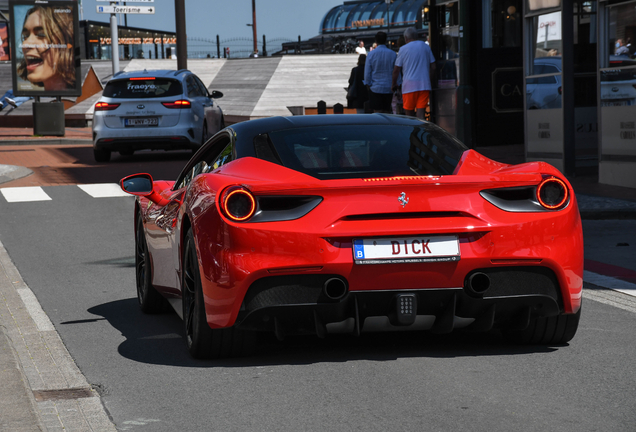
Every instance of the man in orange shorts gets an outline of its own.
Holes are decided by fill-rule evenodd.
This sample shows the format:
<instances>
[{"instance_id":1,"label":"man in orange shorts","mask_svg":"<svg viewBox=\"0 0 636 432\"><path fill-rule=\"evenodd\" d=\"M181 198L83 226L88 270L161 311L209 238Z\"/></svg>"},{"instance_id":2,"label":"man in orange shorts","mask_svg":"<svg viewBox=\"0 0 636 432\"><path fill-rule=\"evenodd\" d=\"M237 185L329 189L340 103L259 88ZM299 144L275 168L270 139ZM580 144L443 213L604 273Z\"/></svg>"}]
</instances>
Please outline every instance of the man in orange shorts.
<instances>
[{"instance_id":1,"label":"man in orange shorts","mask_svg":"<svg viewBox=\"0 0 636 432\"><path fill-rule=\"evenodd\" d=\"M425 112L428 105L431 86L431 78L435 71L435 60L432 52L429 46L424 42L417 39L417 31L413 28L407 28L404 33L406 44L400 48L395 64L392 76L392 88L394 92L398 89L397 82L401 72L402 76L402 87L403 105L406 115L415 116L421 119L425 119Z\"/></svg>"}]
</instances>

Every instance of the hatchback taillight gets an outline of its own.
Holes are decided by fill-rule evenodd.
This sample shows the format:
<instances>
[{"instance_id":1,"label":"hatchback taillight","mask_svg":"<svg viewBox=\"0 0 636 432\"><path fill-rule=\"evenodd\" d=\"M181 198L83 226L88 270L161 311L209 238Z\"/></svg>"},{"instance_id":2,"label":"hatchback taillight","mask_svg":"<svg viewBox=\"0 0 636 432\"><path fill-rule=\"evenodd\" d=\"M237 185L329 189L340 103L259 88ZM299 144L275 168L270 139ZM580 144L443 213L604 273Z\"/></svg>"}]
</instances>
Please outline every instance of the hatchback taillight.
<instances>
[{"instance_id":1,"label":"hatchback taillight","mask_svg":"<svg viewBox=\"0 0 636 432\"><path fill-rule=\"evenodd\" d=\"M95 106L95 111L108 111L113 110L119 107L120 105L119 103L115 104L104 102L97 102Z\"/></svg>"},{"instance_id":2,"label":"hatchback taillight","mask_svg":"<svg viewBox=\"0 0 636 432\"><path fill-rule=\"evenodd\" d=\"M161 104L168 108L173 109L187 109L191 108L191 104L190 101L186 100L176 100L178 101L170 102L164 102Z\"/></svg>"}]
</instances>

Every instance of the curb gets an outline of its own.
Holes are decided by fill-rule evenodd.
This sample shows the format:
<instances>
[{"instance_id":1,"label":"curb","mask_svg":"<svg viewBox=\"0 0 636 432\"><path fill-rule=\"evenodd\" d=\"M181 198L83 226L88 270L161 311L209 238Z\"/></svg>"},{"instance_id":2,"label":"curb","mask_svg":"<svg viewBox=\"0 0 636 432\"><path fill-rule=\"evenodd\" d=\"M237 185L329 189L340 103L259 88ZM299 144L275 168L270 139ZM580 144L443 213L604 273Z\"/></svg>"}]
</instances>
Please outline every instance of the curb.
<instances>
[{"instance_id":1,"label":"curb","mask_svg":"<svg viewBox=\"0 0 636 432\"><path fill-rule=\"evenodd\" d=\"M8 165L0 165L0 184L15 180L31 175L33 171L25 167Z\"/></svg>"},{"instance_id":2,"label":"curb","mask_svg":"<svg viewBox=\"0 0 636 432\"><path fill-rule=\"evenodd\" d=\"M16 351L11 340L7 334L4 326L0 325L0 371L0 402L0 430L41 431L45 429L38 413L37 403L32 392Z\"/></svg>"},{"instance_id":3,"label":"curb","mask_svg":"<svg viewBox=\"0 0 636 432\"><path fill-rule=\"evenodd\" d=\"M0 410L6 404L11 411L7 417L7 422L16 422L19 415L34 423L42 426L29 429L11 428L7 430L73 430L116 431L102 403L101 396L90 386L86 378L75 363L51 321L43 310L35 295L25 283L4 247L0 241L0 325L8 338L8 347L13 350L19 369L2 370L9 373L15 383L21 380L23 387L15 386L5 388L3 380L0 389ZM35 398L35 408L30 412L13 408L18 403L26 398ZM5 415L0 418L0 429L4 430Z\"/></svg>"},{"instance_id":4,"label":"curb","mask_svg":"<svg viewBox=\"0 0 636 432\"><path fill-rule=\"evenodd\" d=\"M586 220L631 220L636 219L636 210L608 210L588 211L580 211L581 219Z\"/></svg>"},{"instance_id":5,"label":"curb","mask_svg":"<svg viewBox=\"0 0 636 432\"><path fill-rule=\"evenodd\" d=\"M24 139L10 139L4 140L0 138L0 145L7 145L5 146L14 145L58 145L62 144L71 145L92 145L92 139L68 138L64 138L52 139L48 138L40 139L29 138L25 137Z\"/></svg>"}]
</instances>

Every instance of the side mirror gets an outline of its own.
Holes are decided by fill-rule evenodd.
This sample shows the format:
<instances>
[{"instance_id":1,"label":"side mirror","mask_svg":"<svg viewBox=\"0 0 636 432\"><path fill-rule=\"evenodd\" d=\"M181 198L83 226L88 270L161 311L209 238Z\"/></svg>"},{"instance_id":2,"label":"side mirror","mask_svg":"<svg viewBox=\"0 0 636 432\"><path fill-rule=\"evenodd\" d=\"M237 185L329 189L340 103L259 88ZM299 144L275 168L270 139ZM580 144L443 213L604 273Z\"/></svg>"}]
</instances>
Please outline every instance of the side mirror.
<instances>
[{"instance_id":1,"label":"side mirror","mask_svg":"<svg viewBox=\"0 0 636 432\"><path fill-rule=\"evenodd\" d=\"M155 191L153 177L149 174L143 173L141 174L136 174L125 177L120 182L120 186L122 190L132 195L146 197L154 203L161 206L164 206L170 201Z\"/></svg>"},{"instance_id":2,"label":"side mirror","mask_svg":"<svg viewBox=\"0 0 636 432\"><path fill-rule=\"evenodd\" d=\"M147 174L136 174L134 175L128 176L121 180L120 184L122 189L126 192L130 194L141 196L145 196L153 192L153 180L151 175Z\"/></svg>"},{"instance_id":3,"label":"side mirror","mask_svg":"<svg viewBox=\"0 0 636 432\"><path fill-rule=\"evenodd\" d=\"M221 98L223 97L223 93L219 91L214 90L210 95L210 97L216 99Z\"/></svg>"}]
</instances>

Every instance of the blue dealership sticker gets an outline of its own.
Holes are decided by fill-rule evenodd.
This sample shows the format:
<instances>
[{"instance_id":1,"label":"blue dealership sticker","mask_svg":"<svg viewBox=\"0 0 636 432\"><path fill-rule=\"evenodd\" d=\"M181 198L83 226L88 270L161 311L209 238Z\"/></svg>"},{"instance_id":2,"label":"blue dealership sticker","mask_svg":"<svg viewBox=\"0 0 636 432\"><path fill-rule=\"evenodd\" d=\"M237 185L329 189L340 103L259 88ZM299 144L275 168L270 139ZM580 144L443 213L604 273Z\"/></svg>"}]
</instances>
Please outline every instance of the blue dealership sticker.
<instances>
[{"instance_id":1,"label":"blue dealership sticker","mask_svg":"<svg viewBox=\"0 0 636 432\"><path fill-rule=\"evenodd\" d=\"M364 251L363 240L359 239L355 239L353 240L354 250L354 258L357 259L363 259L365 258Z\"/></svg>"}]
</instances>

